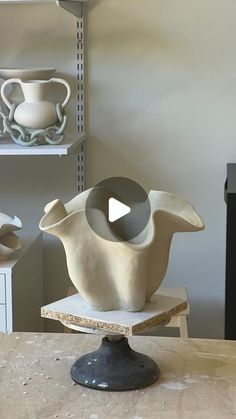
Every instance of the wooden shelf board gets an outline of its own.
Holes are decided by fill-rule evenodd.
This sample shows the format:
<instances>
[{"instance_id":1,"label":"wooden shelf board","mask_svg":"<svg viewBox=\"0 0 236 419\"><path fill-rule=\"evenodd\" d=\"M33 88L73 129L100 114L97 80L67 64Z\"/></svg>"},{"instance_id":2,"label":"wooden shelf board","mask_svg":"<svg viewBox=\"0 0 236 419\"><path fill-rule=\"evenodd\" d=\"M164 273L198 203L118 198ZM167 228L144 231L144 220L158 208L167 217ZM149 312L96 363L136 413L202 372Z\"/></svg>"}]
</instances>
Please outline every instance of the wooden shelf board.
<instances>
[{"instance_id":1,"label":"wooden shelf board","mask_svg":"<svg viewBox=\"0 0 236 419\"><path fill-rule=\"evenodd\" d=\"M0 0L0 4L7 4L28 3L40 4L40 3L44 4L45 3L56 3L56 0ZM75 3L82 3L87 2L87 0L68 0ZM66 3L68 1L66 0L61 0Z\"/></svg>"},{"instance_id":2,"label":"wooden shelf board","mask_svg":"<svg viewBox=\"0 0 236 419\"><path fill-rule=\"evenodd\" d=\"M72 295L56 302L50 304L41 308L41 313L42 317L58 320L68 327L75 325L85 328L101 330L108 333L131 335L138 334L148 330L161 324L167 320L168 322L174 316L187 309L188 305L186 300L159 294L157 293L152 296L151 302L147 303L142 311L138 312L128 312L120 310L106 311L97 311L92 309L83 299L79 294Z\"/></svg>"},{"instance_id":3,"label":"wooden shelf board","mask_svg":"<svg viewBox=\"0 0 236 419\"><path fill-rule=\"evenodd\" d=\"M8 139L0 138L0 156L37 156L41 155L45 156L54 155L65 156L73 154L79 153L81 145L85 141L86 137L86 133L80 133L73 136L68 136L65 140L65 142L58 145L47 145L26 147L15 144L12 140Z\"/></svg>"},{"instance_id":4,"label":"wooden shelf board","mask_svg":"<svg viewBox=\"0 0 236 419\"><path fill-rule=\"evenodd\" d=\"M81 16L81 5L89 0L0 0L0 5L3 4L7 5L12 4L45 4L54 3L58 6L75 16L77 18Z\"/></svg>"}]
</instances>

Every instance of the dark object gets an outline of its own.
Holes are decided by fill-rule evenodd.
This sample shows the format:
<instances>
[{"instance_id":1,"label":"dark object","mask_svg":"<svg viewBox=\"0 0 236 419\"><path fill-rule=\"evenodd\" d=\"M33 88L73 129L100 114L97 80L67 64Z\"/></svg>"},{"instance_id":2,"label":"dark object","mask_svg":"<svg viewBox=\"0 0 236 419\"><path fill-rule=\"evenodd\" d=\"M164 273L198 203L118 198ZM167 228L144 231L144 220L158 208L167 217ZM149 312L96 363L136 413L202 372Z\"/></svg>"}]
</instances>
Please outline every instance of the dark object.
<instances>
[{"instance_id":1,"label":"dark object","mask_svg":"<svg viewBox=\"0 0 236 419\"><path fill-rule=\"evenodd\" d=\"M227 165L227 180L225 184L225 201L227 205L227 224L226 247L226 278L225 301L225 339L236 340L236 321L235 323L236 315L236 164L231 163Z\"/></svg>"},{"instance_id":2,"label":"dark object","mask_svg":"<svg viewBox=\"0 0 236 419\"><path fill-rule=\"evenodd\" d=\"M146 227L150 219L151 207L148 195L140 185L131 179L122 177L111 177L99 182L96 186L92 188L86 200L86 216L88 223L94 232L101 237L109 241L126 242L131 240L139 235ZM115 199L126 205L130 208L130 212L123 216L118 218L113 222L110 221L109 212L109 203L111 198ZM95 208L103 213L107 221L105 224L101 222L100 217L96 211L90 211Z\"/></svg>"},{"instance_id":3,"label":"dark object","mask_svg":"<svg viewBox=\"0 0 236 419\"><path fill-rule=\"evenodd\" d=\"M124 337L117 341L111 341L108 337L104 337L99 349L80 358L72 365L70 373L73 380L80 385L93 389L107 391L123 391L134 390L146 387L156 382L161 374L158 366L152 359L145 355L132 350L129 345L128 339Z\"/></svg>"}]
</instances>

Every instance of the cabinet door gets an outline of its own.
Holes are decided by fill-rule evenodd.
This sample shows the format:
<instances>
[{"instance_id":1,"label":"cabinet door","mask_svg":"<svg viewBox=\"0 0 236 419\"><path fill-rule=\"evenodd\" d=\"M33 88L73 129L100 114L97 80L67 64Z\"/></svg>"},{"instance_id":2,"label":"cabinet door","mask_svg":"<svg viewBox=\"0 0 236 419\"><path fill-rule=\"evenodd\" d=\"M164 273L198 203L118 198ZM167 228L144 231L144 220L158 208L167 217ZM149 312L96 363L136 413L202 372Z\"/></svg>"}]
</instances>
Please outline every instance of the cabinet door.
<instances>
[{"instance_id":1,"label":"cabinet door","mask_svg":"<svg viewBox=\"0 0 236 419\"><path fill-rule=\"evenodd\" d=\"M4 332L8 331L5 329L7 329L6 324L6 306L4 305L0 305L0 332Z\"/></svg>"},{"instance_id":2,"label":"cabinet door","mask_svg":"<svg viewBox=\"0 0 236 419\"><path fill-rule=\"evenodd\" d=\"M0 304L5 304L6 302L6 287L5 278L5 274L0 274Z\"/></svg>"}]
</instances>

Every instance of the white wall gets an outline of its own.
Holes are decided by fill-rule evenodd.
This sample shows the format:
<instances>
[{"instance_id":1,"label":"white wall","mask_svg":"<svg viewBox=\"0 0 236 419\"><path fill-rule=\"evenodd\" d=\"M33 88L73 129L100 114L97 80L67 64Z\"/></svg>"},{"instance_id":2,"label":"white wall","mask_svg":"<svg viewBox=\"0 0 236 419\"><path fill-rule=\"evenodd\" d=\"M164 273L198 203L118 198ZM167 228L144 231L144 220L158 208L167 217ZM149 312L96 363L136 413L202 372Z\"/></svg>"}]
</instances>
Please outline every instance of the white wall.
<instances>
[{"instance_id":1,"label":"white wall","mask_svg":"<svg viewBox=\"0 0 236 419\"><path fill-rule=\"evenodd\" d=\"M223 189L226 173L226 163L236 159L236 52L235 46L236 30L236 3L231 0L90 0L88 45L89 49L89 120L90 138L88 148L88 184L92 185L106 177L120 175L132 178L148 189L153 188L169 191L180 195L190 201L201 215L206 225L205 231L200 233L176 235L172 246L170 263L164 285L184 286L188 288L191 305L190 332L192 336L223 338L225 247L225 206L223 198Z\"/></svg>"},{"instance_id":2,"label":"white wall","mask_svg":"<svg viewBox=\"0 0 236 419\"><path fill-rule=\"evenodd\" d=\"M35 66L53 66L57 68L57 75L66 78L72 86L73 96L67 110L69 117L68 132L74 132L76 123L75 116L76 70L76 19L52 3L48 5L0 5L0 67L21 67L25 68ZM19 216L23 222L23 234L30 235L34 232L39 232L38 226L45 204L55 198L59 197L65 202L72 198L77 192L77 156L67 157L0 157L0 211ZM46 301L50 302L65 296L68 288L68 278L65 261L64 252L58 240L45 235L45 289ZM51 321L47 323L50 330L58 329L59 323ZM65 95L62 89L60 94Z\"/></svg>"},{"instance_id":3,"label":"white wall","mask_svg":"<svg viewBox=\"0 0 236 419\"><path fill-rule=\"evenodd\" d=\"M226 172L226 162L234 161L236 153L236 128L235 121L236 97L235 69L236 3L230 0L89 0L89 34L88 38L89 56L89 124L90 136L88 144L87 167L88 187L108 176L121 175L131 177L148 189L155 188L177 193L191 202L200 213L206 224L205 232L192 234L176 235L172 247L170 263L164 285L187 286L191 304L190 335L205 337L223 337L224 282L225 232L225 205L223 199L223 188ZM55 65L66 78L75 83L75 21L73 17L52 5L33 6L26 5L0 6L0 66ZM76 157L62 159L53 157L43 158L0 158L0 210L19 215L23 219L26 230L36 229L45 203L58 196L66 201L76 194ZM48 301L64 296L66 272L62 249L48 239L46 249L46 288ZM70 106L71 125L73 125L74 101Z\"/></svg>"}]
</instances>

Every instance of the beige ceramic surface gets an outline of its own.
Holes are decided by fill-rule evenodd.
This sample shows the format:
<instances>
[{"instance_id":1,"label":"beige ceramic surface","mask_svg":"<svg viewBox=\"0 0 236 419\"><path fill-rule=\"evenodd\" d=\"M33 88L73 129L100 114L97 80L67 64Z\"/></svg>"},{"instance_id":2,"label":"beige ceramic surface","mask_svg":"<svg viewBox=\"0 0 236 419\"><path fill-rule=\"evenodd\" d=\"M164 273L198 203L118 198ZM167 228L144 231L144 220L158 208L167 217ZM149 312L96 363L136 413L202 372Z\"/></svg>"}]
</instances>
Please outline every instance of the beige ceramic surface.
<instances>
[{"instance_id":1,"label":"beige ceramic surface","mask_svg":"<svg viewBox=\"0 0 236 419\"><path fill-rule=\"evenodd\" d=\"M7 80L7 79L12 78L19 78L23 80L27 80L38 79L46 80L50 78L55 73L56 69L57 68L49 67L45 67L39 68L41 67L37 67L33 68L23 69L17 68L4 68L0 69L0 78Z\"/></svg>"},{"instance_id":2,"label":"beige ceramic surface","mask_svg":"<svg viewBox=\"0 0 236 419\"><path fill-rule=\"evenodd\" d=\"M132 348L151 357L158 363L161 370L160 381L145 389L123 393L109 393L91 390L72 383L69 373L70 368L75 359L98 348L101 338L96 336L76 334L57 334L15 333L11 335L0 334L0 417L6 419L50 419L61 418L86 419L234 419L236 414L236 400L235 396L236 380L236 342L225 341L171 338L143 337L134 337L129 339Z\"/></svg>"},{"instance_id":3,"label":"beige ceramic surface","mask_svg":"<svg viewBox=\"0 0 236 419\"><path fill-rule=\"evenodd\" d=\"M21 248L21 244L20 240L13 232L22 228L22 225L21 220L17 217L12 218L4 213L0 213L0 261L2 260L6 260L13 256L14 253Z\"/></svg>"},{"instance_id":4,"label":"beige ceramic surface","mask_svg":"<svg viewBox=\"0 0 236 419\"><path fill-rule=\"evenodd\" d=\"M17 251L21 248L21 242L19 238L13 233L9 233L0 237L0 260L3 261L8 259L12 257L15 253Z\"/></svg>"},{"instance_id":5,"label":"beige ceramic surface","mask_svg":"<svg viewBox=\"0 0 236 419\"><path fill-rule=\"evenodd\" d=\"M45 214L40 223L41 230L56 236L62 241L65 249L69 274L73 283L83 298L96 310L108 310L117 309L129 311L137 311L142 310L145 304L159 287L167 270L171 240L175 232L185 232L198 231L204 228L203 222L190 204L184 200L172 194L159 191L149 191L149 197L151 208L151 215L145 230L131 242L108 241L95 234L88 224L85 212L86 200L90 191L90 189L77 196L65 205L59 200L54 200L45 207ZM105 214L96 208L96 202L91 210L95 214L97 222L103 225L105 230L114 238L114 234L110 229ZM101 209L101 203L97 205Z\"/></svg>"},{"instance_id":6,"label":"beige ceramic surface","mask_svg":"<svg viewBox=\"0 0 236 419\"><path fill-rule=\"evenodd\" d=\"M2 236L10 232L18 230L22 228L22 224L20 219L16 216L14 216L14 218L11 217L6 214L2 213L0 213L0 236Z\"/></svg>"}]
</instances>

